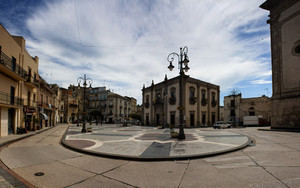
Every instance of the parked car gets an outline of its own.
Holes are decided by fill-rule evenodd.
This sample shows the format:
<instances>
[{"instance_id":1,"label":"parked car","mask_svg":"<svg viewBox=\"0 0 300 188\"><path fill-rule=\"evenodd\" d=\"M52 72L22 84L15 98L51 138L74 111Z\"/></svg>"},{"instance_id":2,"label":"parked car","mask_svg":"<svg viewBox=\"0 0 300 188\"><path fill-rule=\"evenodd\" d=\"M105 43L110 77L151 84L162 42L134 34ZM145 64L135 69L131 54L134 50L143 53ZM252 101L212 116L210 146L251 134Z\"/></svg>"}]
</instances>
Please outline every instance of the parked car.
<instances>
[{"instance_id":1,"label":"parked car","mask_svg":"<svg viewBox=\"0 0 300 188\"><path fill-rule=\"evenodd\" d=\"M219 128L217 129L226 128L230 128L231 126L231 124L221 121L218 121L213 125L214 129Z\"/></svg>"}]
</instances>

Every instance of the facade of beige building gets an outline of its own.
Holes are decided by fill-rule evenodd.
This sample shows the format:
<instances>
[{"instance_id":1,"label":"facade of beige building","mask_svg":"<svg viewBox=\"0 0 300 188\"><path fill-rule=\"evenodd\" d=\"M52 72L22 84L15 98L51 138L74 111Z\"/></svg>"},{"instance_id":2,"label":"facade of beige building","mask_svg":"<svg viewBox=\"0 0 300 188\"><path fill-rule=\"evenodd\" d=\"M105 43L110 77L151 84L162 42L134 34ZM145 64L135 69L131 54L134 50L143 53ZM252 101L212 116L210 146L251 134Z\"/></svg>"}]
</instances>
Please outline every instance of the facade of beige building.
<instances>
[{"instance_id":1,"label":"facade of beige building","mask_svg":"<svg viewBox=\"0 0 300 188\"><path fill-rule=\"evenodd\" d=\"M50 84L48 84L41 76L39 79L40 86L39 84L39 95L38 100L39 106L40 122L40 126L41 128L54 126L55 119L55 115L57 110L57 106L55 106L55 92L52 88Z\"/></svg>"},{"instance_id":2,"label":"facade of beige building","mask_svg":"<svg viewBox=\"0 0 300 188\"><path fill-rule=\"evenodd\" d=\"M135 98L129 97L125 97L118 94L114 93L109 90L106 90L106 87L95 87L91 88L86 88L85 92L86 102L86 119L90 121L96 120L99 122L106 122L110 123L119 122L129 119L129 115L136 112L136 106L137 102ZM83 87L78 88L77 86L70 85L68 89L70 91L72 91L73 95L79 97L78 110L78 118L74 119L82 119L83 108L84 102L83 91L84 91ZM96 117L95 113L96 111Z\"/></svg>"},{"instance_id":3,"label":"facade of beige building","mask_svg":"<svg viewBox=\"0 0 300 188\"><path fill-rule=\"evenodd\" d=\"M135 99L122 96L115 93L110 92L107 99L108 113L107 119L106 121L111 123L114 122L122 122L129 119L129 115L132 114L132 101L134 101L136 105L136 101Z\"/></svg>"},{"instance_id":4,"label":"facade of beige building","mask_svg":"<svg viewBox=\"0 0 300 188\"><path fill-rule=\"evenodd\" d=\"M38 57L31 57L25 49L25 39L19 36L13 36L0 24L0 74L0 115L0 124L1 130L0 132L1 136L7 136L8 134L17 133L17 128L26 127L27 130L33 129L35 123L34 119L38 119L37 97L38 79L38 69L39 61Z\"/></svg>"},{"instance_id":5,"label":"facade of beige building","mask_svg":"<svg viewBox=\"0 0 300 188\"><path fill-rule=\"evenodd\" d=\"M166 76L163 82L156 84L152 83L150 87L143 87L142 92L143 97L142 114L142 123L145 125L154 125L158 126L161 125L165 126L168 124L178 126L179 124L179 108L183 108L184 122L184 127L208 126L212 126L215 122L219 120L219 97L220 87L216 85L192 78L188 76L183 76L182 80L183 86L183 107L179 107L179 84L180 76L168 80Z\"/></svg>"},{"instance_id":6,"label":"facade of beige building","mask_svg":"<svg viewBox=\"0 0 300 188\"><path fill-rule=\"evenodd\" d=\"M233 95L225 96L224 99L224 121L231 122L235 122L237 126L238 125L242 125L244 116L258 116L262 119L268 122L270 122L271 118L271 100L270 98L266 96L251 98L242 98L242 94L236 94L238 95Z\"/></svg>"},{"instance_id":7,"label":"facade of beige building","mask_svg":"<svg viewBox=\"0 0 300 188\"><path fill-rule=\"evenodd\" d=\"M272 66L272 84L273 88L272 105L272 113L271 128L283 128L300 129L300 63L300 10L300 1L298 0L281 1L277 0L267 0L259 7L270 11L270 19L266 22L270 24L271 38Z\"/></svg>"}]
</instances>

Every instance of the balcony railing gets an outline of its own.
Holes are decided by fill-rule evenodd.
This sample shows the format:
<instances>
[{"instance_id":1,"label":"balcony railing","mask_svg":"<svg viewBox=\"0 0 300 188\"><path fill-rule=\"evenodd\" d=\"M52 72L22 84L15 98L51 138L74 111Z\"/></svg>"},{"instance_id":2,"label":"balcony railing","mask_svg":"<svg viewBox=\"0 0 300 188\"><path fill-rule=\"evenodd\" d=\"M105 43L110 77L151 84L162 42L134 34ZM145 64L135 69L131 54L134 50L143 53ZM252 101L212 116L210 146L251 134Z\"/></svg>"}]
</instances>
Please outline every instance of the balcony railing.
<instances>
[{"instance_id":1,"label":"balcony railing","mask_svg":"<svg viewBox=\"0 0 300 188\"><path fill-rule=\"evenodd\" d=\"M25 75L26 81L27 82L28 82L36 86L38 86L39 82L39 80L38 79L33 77L30 75L25 74L27 75Z\"/></svg>"},{"instance_id":2,"label":"balcony railing","mask_svg":"<svg viewBox=\"0 0 300 188\"><path fill-rule=\"evenodd\" d=\"M0 90L0 104L3 104L16 106L20 107L24 104L22 103L24 102L22 98L16 97L4 92L1 92Z\"/></svg>"},{"instance_id":3,"label":"balcony railing","mask_svg":"<svg viewBox=\"0 0 300 188\"><path fill-rule=\"evenodd\" d=\"M32 100L24 99L24 104L23 102L24 106L34 107L37 107L37 101Z\"/></svg>"},{"instance_id":4,"label":"balcony railing","mask_svg":"<svg viewBox=\"0 0 300 188\"><path fill-rule=\"evenodd\" d=\"M11 58L8 57L5 53L1 52L0 57L0 63L1 65L6 67L8 69L12 71L18 75L24 78L27 73L27 71L26 71L15 62L13 62Z\"/></svg>"},{"instance_id":5,"label":"balcony railing","mask_svg":"<svg viewBox=\"0 0 300 188\"><path fill-rule=\"evenodd\" d=\"M193 105L197 102L197 98L195 97L189 97L189 103Z\"/></svg>"},{"instance_id":6,"label":"balcony railing","mask_svg":"<svg viewBox=\"0 0 300 188\"><path fill-rule=\"evenodd\" d=\"M55 109L55 106L53 104L42 102L37 103L39 104L39 108L40 107L51 109Z\"/></svg>"}]
</instances>

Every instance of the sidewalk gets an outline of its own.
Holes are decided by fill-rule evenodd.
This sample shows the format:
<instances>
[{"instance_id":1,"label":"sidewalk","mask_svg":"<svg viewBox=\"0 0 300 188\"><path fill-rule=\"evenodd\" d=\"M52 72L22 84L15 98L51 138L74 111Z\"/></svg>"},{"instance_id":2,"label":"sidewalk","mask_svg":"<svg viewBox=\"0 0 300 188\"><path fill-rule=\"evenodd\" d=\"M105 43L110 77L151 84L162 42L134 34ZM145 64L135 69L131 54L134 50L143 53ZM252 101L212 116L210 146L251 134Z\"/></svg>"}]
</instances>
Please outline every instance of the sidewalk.
<instances>
[{"instance_id":1,"label":"sidewalk","mask_svg":"<svg viewBox=\"0 0 300 188\"><path fill-rule=\"evenodd\" d=\"M131 160L149 161L168 160L190 159L211 156L237 150L248 146L252 141L248 136L230 132L230 129L225 131L213 130L206 130L198 128L190 129L185 129L185 133L186 139L180 141L177 139L171 138L169 129L158 129L154 127L133 126L125 127L114 125L92 126L88 125L87 127L92 128L92 132L86 133L81 133L82 126L81 128L71 124L67 130L62 140L62 144L68 148L80 152L93 155L112 158Z\"/></svg>"},{"instance_id":2,"label":"sidewalk","mask_svg":"<svg viewBox=\"0 0 300 188\"><path fill-rule=\"evenodd\" d=\"M31 187L31 184L28 184L28 182L22 178L17 175L8 168L7 168L5 164L0 160L0 187L16 187L20 188ZM28 133L24 134L12 134L4 137L0 137L0 152L1 152L3 148L12 143L26 138L30 137L48 130L54 127L47 127L45 128L40 130L34 131L29 131Z\"/></svg>"}]
</instances>

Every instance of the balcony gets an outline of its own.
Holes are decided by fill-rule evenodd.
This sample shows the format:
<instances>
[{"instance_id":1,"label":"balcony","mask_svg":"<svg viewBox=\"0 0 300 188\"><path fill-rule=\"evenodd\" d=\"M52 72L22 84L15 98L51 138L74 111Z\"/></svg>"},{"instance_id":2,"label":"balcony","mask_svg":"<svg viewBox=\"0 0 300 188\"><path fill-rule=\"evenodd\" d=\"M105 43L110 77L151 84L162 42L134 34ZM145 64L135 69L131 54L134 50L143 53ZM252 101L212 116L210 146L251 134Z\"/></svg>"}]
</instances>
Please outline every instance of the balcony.
<instances>
[{"instance_id":1,"label":"balcony","mask_svg":"<svg viewBox=\"0 0 300 188\"><path fill-rule=\"evenodd\" d=\"M4 92L1 92L0 90L0 105L3 105L9 107L19 107L23 106L23 102L24 102L22 98L16 97Z\"/></svg>"},{"instance_id":2,"label":"balcony","mask_svg":"<svg viewBox=\"0 0 300 188\"><path fill-rule=\"evenodd\" d=\"M207 99L203 98L201 100L201 104L202 106L206 106L207 104Z\"/></svg>"},{"instance_id":3,"label":"balcony","mask_svg":"<svg viewBox=\"0 0 300 188\"><path fill-rule=\"evenodd\" d=\"M44 108L50 110L54 110L55 108L56 107L52 104L43 102L39 102L39 106L40 108Z\"/></svg>"},{"instance_id":4,"label":"balcony","mask_svg":"<svg viewBox=\"0 0 300 188\"><path fill-rule=\"evenodd\" d=\"M193 105L197 102L197 98L195 97L189 97L189 102L192 106Z\"/></svg>"},{"instance_id":5,"label":"balcony","mask_svg":"<svg viewBox=\"0 0 300 188\"><path fill-rule=\"evenodd\" d=\"M160 98L155 98L153 101L153 105L162 105L163 104L163 100Z\"/></svg>"},{"instance_id":6,"label":"balcony","mask_svg":"<svg viewBox=\"0 0 300 188\"><path fill-rule=\"evenodd\" d=\"M34 78L29 75L25 75L26 80L25 81L25 85L26 85L32 88L37 88L39 83L39 81L35 78Z\"/></svg>"},{"instance_id":7,"label":"balcony","mask_svg":"<svg viewBox=\"0 0 300 188\"><path fill-rule=\"evenodd\" d=\"M24 99L24 104L23 102L24 106L36 108L37 106L37 101L32 100Z\"/></svg>"},{"instance_id":8,"label":"balcony","mask_svg":"<svg viewBox=\"0 0 300 188\"><path fill-rule=\"evenodd\" d=\"M12 61L12 59L8 57L5 53L1 52L0 57L0 72L2 72L8 76L15 81L25 81L25 76L27 73L24 69L17 64L16 63L15 61Z\"/></svg>"},{"instance_id":9,"label":"balcony","mask_svg":"<svg viewBox=\"0 0 300 188\"><path fill-rule=\"evenodd\" d=\"M217 101L216 100L212 100L211 102L211 106L214 107L217 105Z\"/></svg>"},{"instance_id":10,"label":"balcony","mask_svg":"<svg viewBox=\"0 0 300 188\"><path fill-rule=\"evenodd\" d=\"M171 105L175 105L176 103L176 98L174 97L170 97L169 100L169 104Z\"/></svg>"}]
</instances>

